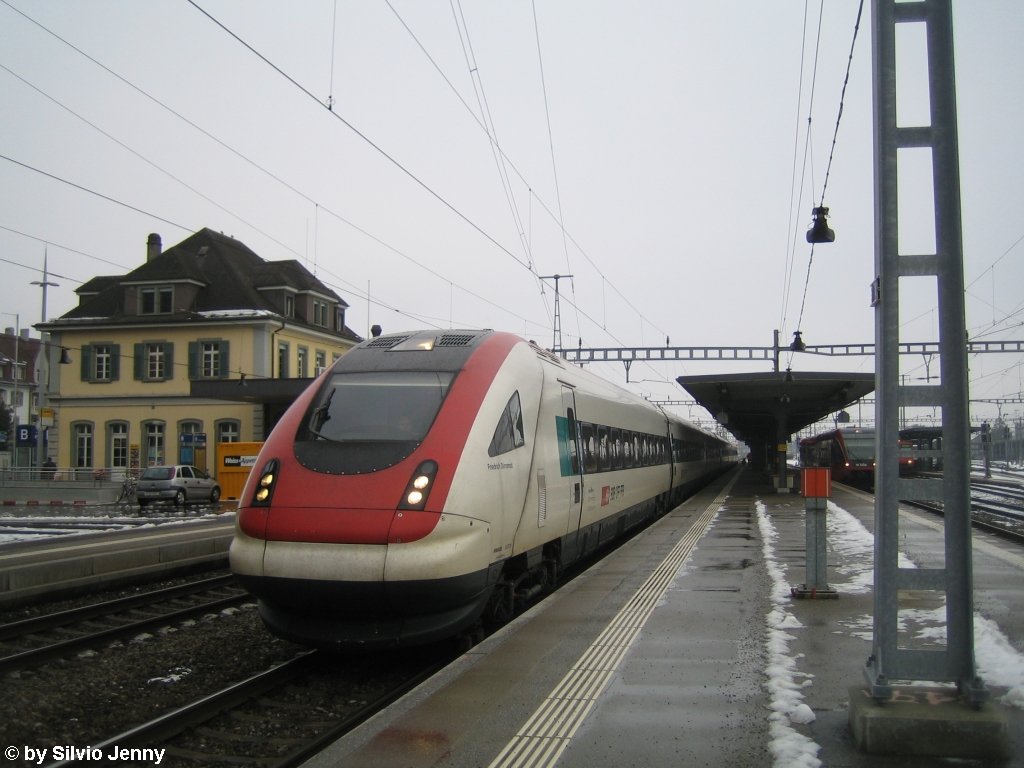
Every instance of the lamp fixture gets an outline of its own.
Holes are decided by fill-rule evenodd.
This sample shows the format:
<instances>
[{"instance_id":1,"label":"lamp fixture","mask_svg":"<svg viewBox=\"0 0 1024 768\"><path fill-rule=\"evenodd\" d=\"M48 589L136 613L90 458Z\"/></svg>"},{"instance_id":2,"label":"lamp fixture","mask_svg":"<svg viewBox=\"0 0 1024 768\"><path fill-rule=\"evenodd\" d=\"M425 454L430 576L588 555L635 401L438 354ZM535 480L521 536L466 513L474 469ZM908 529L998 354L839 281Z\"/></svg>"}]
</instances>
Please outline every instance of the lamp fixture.
<instances>
[{"instance_id":1,"label":"lamp fixture","mask_svg":"<svg viewBox=\"0 0 1024 768\"><path fill-rule=\"evenodd\" d=\"M807 242L812 244L825 243L832 243L835 239L835 233L828 225L827 219L829 208L824 206L819 206L812 209L812 218L813 220L811 229L807 231L806 236Z\"/></svg>"}]
</instances>

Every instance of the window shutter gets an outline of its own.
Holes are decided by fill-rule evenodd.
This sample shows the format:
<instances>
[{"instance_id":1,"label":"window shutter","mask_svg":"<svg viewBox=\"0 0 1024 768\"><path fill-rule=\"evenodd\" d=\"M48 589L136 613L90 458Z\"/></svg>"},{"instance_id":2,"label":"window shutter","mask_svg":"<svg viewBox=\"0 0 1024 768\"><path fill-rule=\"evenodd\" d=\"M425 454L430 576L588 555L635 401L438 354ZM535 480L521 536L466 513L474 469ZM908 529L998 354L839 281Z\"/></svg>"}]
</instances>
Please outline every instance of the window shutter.
<instances>
[{"instance_id":1,"label":"window shutter","mask_svg":"<svg viewBox=\"0 0 1024 768\"><path fill-rule=\"evenodd\" d=\"M220 378L228 378L230 374L229 341L224 340L220 342L219 357L219 364L220 368L218 374Z\"/></svg>"},{"instance_id":2,"label":"window shutter","mask_svg":"<svg viewBox=\"0 0 1024 768\"><path fill-rule=\"evenodd\" d=\"M134 380L145 380L146 376L146 365L145 344L137 342L134 346Z\"/></svg>"},{"instance_id":3,"label":"window shutter","mask_svg":"<svg viewBox=\"0 0 1024 768\"><path fill-rule=\"evenodd\" d=\"M92 360L92 345L83 345L80 350L81 358L81 381L93 381Z\"/></svg>"},{"instance_id":4,"label":"window shutter","mask_svg":"<svg viewBox=\"0 0 1024 768\"><path fill-rule=\"evenodd\" d=\"M110 345L111 365L111 381L117 381L120 377L120 345L116 344Z\"/></svg>"},{"instance_id":5,"label":"window shutter","mask_svg":"<svg viewBox=\"0 0 1024 768\"><path fill-rule=\"evenodd\" d=\"M165 362L165 380L170 380L174 378L174 361L173 357L174 347L173 343L169 342L165 342L163 345Z\"/></svg>"},{"instance_id":6,"label":"window shutter","mask_svg":"<svg viewBox=\"0 0 1024 768\"><path fill-rule=\"evenodd\" d=\"M188 342L188 375L189 379L196 379L200 378L199 347L199 342L193 341Z\"/></svg>"}]
</instances>

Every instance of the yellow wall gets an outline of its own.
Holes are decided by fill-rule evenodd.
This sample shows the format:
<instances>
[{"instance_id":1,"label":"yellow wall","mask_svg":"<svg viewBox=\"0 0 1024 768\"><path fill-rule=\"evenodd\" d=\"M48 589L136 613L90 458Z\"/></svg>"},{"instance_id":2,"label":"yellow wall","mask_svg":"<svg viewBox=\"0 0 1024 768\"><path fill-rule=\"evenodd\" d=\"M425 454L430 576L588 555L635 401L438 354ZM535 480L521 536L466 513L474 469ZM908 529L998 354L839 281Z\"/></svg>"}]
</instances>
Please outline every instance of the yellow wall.
<instances>
[{"instance_id":1,"label":"yellow wall","mask_svg":"<svg viewBox=\"0 0 1024 768\"><path fill-rule=\"evenodd\" d=\"M199 321L195 325L65 328L53 334L53 345L70 349L74 362L60 366L51 377L50 403L56 410L55 430L51 430L49 451L60 468L75 465L75 424L92 424L92 467L109 467L111 458L108 442L108 425L112 422L127 422L129 446L138 446L140 466L148 465L146 422L164 422L163 463L178 463L180 422L197 420L207 439L205 460L195 462L212 473L216 468L217 421L234 420L239 422L238 440L243 442L264 440L263 407L259 404L189 398L191 387L188 364L188 343L199 340L222 340L228 342L228 379L238 379L242 373L253 377L280 376L277 364L278 343L285 340L289 345L288 377L298 376L297 358L299 345L308 349L306 376L315 375L316 351L324 351L327 365L352 346L328 334L299 326L281 326L280 319L258 318L248 322L211 323ZM162 381L142 381L134 379L134 345L141 342L162 342L174 345L172 376ZM106 343L120 345L119 374L117 380L104 382L82 380L82 347Z\"/></svg>"}]
</instances>

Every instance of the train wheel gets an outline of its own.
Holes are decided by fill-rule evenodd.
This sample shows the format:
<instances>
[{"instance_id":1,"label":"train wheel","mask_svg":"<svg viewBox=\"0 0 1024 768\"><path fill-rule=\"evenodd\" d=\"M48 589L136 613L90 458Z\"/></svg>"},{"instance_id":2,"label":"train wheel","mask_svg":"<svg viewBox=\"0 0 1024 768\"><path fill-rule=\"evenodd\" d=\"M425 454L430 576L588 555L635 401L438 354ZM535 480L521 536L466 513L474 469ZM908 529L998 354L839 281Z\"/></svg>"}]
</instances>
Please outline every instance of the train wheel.
<instances>
[{"instance_id":1,"label":"train wheel","mask_svg":"<svg viewBox=\"0 0 1024 768\"><path fill-rule=\"evenodd\" d=\"M483 614L486 623L490 626L495 628L504 625L513 618L515 609L515 601L513 584L507 581L500 581L494 588Z\"/></svg>"}]
</instances>

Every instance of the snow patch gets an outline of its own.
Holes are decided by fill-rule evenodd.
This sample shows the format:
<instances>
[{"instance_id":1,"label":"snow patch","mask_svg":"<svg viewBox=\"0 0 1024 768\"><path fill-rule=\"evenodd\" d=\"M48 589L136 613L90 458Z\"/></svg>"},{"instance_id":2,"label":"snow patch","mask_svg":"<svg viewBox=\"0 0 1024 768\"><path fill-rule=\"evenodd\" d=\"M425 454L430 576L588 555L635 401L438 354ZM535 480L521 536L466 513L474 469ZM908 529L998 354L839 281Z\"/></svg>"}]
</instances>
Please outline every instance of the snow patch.
<instances>
[{"instance_id":1,"label":"snow patch","mask_svg":"<svg viewBox=\"0 0 1024 768\"><path fill-rule=\"evenodd\" d=\"M817 756L821 746L794 728L793 724L807 724L814 721L815 716L811 708L804 703L801 689L809 683L810 674L799 672L796 658L790 652L789 645L793 638L786 630L799 629L802 625L788 609L791 598L790 588L785 576L785 569L776 558L774 544L778 535L767 514L764 502L756 501L756 507L764 560L771 582L771 609L766 616L768 664L766 669L767 681L765 685L769 693L771 714L769 718L770 742L769 746L776 766L788 768L820 768L821 762Z\"/></svg>"}]
</instances>

